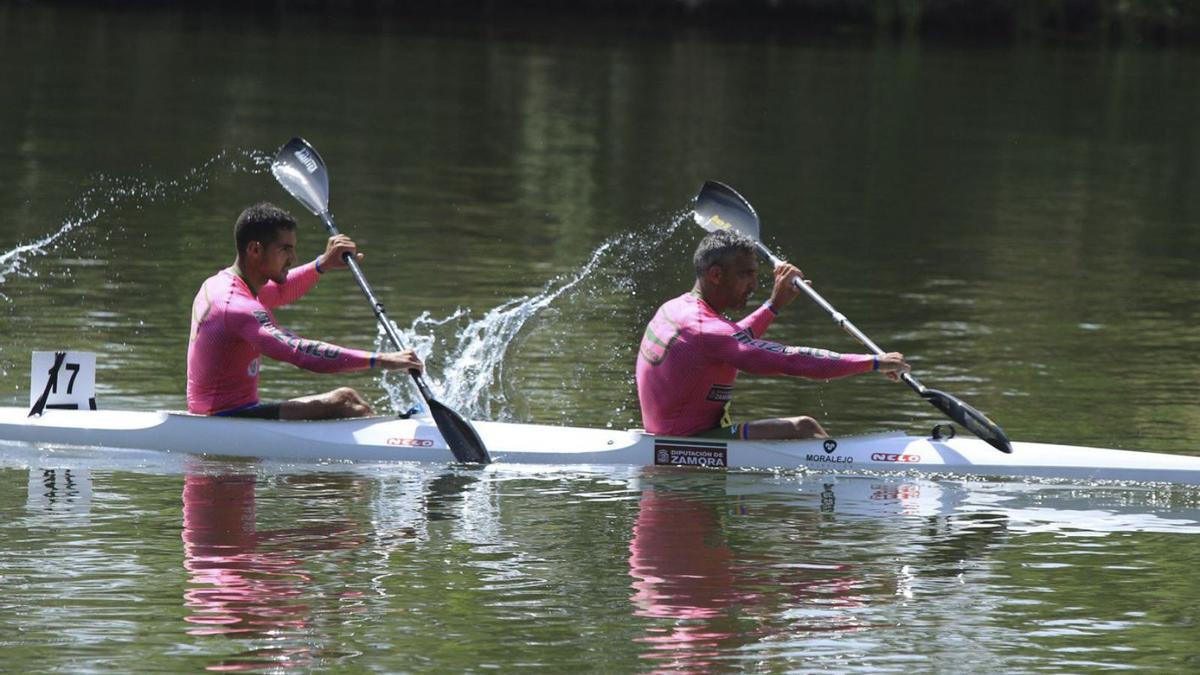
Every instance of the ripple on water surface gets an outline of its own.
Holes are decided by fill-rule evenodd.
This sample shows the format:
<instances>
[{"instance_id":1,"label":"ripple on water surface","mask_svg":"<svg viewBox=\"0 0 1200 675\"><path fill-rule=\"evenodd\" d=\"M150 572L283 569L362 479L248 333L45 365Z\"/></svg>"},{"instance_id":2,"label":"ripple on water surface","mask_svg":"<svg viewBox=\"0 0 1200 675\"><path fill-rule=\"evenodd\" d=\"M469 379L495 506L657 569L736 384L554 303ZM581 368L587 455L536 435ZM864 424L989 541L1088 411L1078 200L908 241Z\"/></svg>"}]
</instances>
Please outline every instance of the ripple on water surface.
<instances>
[{"instance_id":1,"label":"ripple on water surface","mask_svg":"<svg viewBox=\"0 0 1200 675\"><path fill-rule=\"evenodd\" d=\"M1 469L4 494L25 496L0 503L0 572L6 591L0 615L6 647L22 660L53 644L53 663L68 669L296 669L344 667L391 670L440 670L484 667L629 670L950 669L967 662L987 669L1169 666L1192 659L1195 536L1200 530L1200 500L1192 491L1160 487L939 481L910 477L861 477L608 469L597 471L503 468L473 470L410 465L281 466L193 461L139 472L89 468Z\"/></svg>"}]
</instances>

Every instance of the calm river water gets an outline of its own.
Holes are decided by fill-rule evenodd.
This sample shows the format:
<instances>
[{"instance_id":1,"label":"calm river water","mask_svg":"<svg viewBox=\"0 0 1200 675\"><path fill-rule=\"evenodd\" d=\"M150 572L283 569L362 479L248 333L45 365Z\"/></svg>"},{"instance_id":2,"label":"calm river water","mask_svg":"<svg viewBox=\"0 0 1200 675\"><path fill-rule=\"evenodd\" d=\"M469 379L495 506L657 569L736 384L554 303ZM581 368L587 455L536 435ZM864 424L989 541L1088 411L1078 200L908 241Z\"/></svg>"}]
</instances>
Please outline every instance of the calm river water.
<instances>
[{"instance_id":1,"label":"calm river water","mask_svg":"<svg viewBox=\"0 0 1200 675\"><path fill-rule=\"evenodd\" d=\"M474 417L594 426L639 426L632 372L637 337L657 304L689 287L689 255L701 233L685 216L704 179L730 182L756 205L768 243L803 268L826 297L885 348L906 352L923 380L975 403L1019 439L1200 455L1200 227L1200 54L1178 51L947 47L716 39L705 34L419 29L396 22L344 27L301 17L115 12L4 4L0 19L0 405L26 403L30 351L73 347L98 353L101 408L182 408L190 301L203 278L232 261L231 223L247 203L272 199L300 216L303 257L319 253L324 233L269 177L268 158L292 135L306 136L330 165L334 214L365 251L364 270L407 337L427 354L432 382L454 406ZM0 654L14 670L97 671L232 669L725 671L1081 671L1126 667L1190 671L1199 666L1200 494L1179 488L794 475L451 468L401 465L284 465L0 446ZM836 434L929 429L939 414L905 388L866 377L829 383L743 378L736 400L747 416L812 413ZM299 333L354 346L380 344L371 313L349 275L338 274L278 318ZM771 329L776 340L856 351L823 312L799 299ZM268 363L262 395L273 399L331 388L335 379ZM386 410L412 403L403 381L344 377Z\"/></svg>"}]
</instances>

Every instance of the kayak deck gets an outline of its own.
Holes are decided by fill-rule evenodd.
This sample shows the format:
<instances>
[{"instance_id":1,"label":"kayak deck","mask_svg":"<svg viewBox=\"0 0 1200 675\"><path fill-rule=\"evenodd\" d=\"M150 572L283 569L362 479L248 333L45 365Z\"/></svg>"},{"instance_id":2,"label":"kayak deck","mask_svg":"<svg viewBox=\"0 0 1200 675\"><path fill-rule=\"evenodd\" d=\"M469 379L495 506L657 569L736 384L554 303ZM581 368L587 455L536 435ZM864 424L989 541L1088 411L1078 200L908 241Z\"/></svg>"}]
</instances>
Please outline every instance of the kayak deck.
<instances>
[{"instance_id":1,"label":"kayak deck","mask_svg":"<svg viewBox=\"0 0 1200 675\"><path fill-rule=\"evenodd\" d=\"M785 441L719 440L654 436L637 431L478 421L473 424L498 464L548 464L659 465L754 469L812 469L842 471L951 473L984 476L1058 478L1200 484L1200 457L1122 450L1014 441L1012 454L1003 454L974 437L939 439L892 433L821 440ZM0 408L0 441L69 446L114 448L300 461L418 461L443 463L451 460L447 447L432 420L377 417L348 420L301 422L207 417L171 412L49 410L41 417L29 418L22 408Z\"/></svg>"}]
</instances>

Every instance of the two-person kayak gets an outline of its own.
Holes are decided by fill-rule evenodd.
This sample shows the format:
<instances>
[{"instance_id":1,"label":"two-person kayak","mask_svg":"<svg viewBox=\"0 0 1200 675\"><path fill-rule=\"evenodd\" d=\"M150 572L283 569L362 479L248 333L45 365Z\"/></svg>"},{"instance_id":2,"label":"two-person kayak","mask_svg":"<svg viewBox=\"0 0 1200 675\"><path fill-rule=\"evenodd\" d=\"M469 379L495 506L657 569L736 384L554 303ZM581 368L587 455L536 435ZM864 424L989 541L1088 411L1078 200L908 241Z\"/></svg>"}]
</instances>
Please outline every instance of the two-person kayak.
<instances>
[{"instance_id":1,"label":"two-person kayak","mask_svg":"<svg viewBox=\"0 0 1200 675\"><path fill-rule=\"evenodd\" d=\"M472 422L497 463L551 465L655 465L741 469L808 469L845 472L911 472L1017 478L1025 477L1200 484L1200 457L1040 443L1014 442L1012 454L1002 453L975 437L945 433L926 437L892 433L817 440L785 441L725 440L656 436L633 430L616 430L483 421ZM53 446L141 450L299 461L405 461L444 462L452 460L447 444L432 419L380 417L318 422L219 418L182 413L99 410L47 410L41 417L29 417L26 409L0 407L0 442L47 444Z\"/></svg>"}]
</instances>

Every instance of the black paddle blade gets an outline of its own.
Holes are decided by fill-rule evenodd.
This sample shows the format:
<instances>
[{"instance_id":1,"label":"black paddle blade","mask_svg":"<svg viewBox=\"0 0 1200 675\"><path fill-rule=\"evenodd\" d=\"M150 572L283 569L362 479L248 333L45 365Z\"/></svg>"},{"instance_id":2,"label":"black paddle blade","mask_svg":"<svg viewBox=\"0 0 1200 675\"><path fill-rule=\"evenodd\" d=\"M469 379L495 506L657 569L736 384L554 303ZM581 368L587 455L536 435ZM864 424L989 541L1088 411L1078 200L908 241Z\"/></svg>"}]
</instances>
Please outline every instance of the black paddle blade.
<instances>
[{"instance_id":1,"label":"black paddle blade","mask_svg":"<svg viewBox=\"0 0 1200 675\"><path fill-rule=\"evenodd\" d=\"M328 175L323 161L315 149L304 139L298 137L292 139L279 150L271 166L271 170L276 179L292 196L303 204L315 215L319 215L328 209L329 191Z\"/></svg>"},{"instance_id":2,"label":"black paddle blade","mask_svg":"<svg viewBox=\"0 0 1200 675\"><path fill-rule=\"evenodd\" d=\"M435 399L429 398L427 401L430 412L440 432L456 460L461 463L480 464L488 465L491 461L489 453L472 425L455 411L445 406Z\"/></svg>"},{"instance_id":3,"label":"black paddle blade","mask_svg":"<svg viewBox=\"0 0 1200 675\"><path fill-rule=\"evenodd\" d=\"M957 398L942 391L931 389L925 389L922 395L933 405L953 420L981 439L1002 452L1012 454L1012 448L1009 440L1003 430L980 411Z\"/></svg>"},{"instance_id":4,"label":"black paddle blade","mask_svg":"<svg viewBox=\"0 0 1200 675\"><path fill-rule=\"evenodd\" d=\"M696 223L709 232L732 229L737 232L756 241L759 241L760 225L758 217L750 203L732 188L722 183L714 181L706 181L696 197L693 216Z\"/></svg>"}]
</instances>

